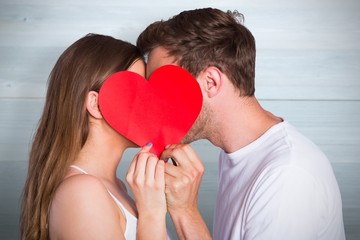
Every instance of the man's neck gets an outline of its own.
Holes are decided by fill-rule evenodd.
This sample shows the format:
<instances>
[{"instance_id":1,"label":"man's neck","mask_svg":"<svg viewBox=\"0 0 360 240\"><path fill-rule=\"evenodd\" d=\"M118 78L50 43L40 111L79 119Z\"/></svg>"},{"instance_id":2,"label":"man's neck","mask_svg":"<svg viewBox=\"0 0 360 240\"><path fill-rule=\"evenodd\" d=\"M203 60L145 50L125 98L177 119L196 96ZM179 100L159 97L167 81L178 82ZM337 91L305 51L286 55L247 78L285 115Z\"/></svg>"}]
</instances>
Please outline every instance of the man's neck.
<instances>
[{"instance_id":1,"label":"man's neck","mask_svg":"<svg viewBox=\"0 0 360 240\"><path fill-rule=\"evenodd\" d=\"M242 98L218 109L220 114L216 114L215 119L216 127L209 139L213 144L223 149L225 152L230 153L240 149L251 143L260 137L269 129L273 126L282 121L282 119L263 109L255 97L251 97L249 98Z\"/></svg>"}]
</instances>

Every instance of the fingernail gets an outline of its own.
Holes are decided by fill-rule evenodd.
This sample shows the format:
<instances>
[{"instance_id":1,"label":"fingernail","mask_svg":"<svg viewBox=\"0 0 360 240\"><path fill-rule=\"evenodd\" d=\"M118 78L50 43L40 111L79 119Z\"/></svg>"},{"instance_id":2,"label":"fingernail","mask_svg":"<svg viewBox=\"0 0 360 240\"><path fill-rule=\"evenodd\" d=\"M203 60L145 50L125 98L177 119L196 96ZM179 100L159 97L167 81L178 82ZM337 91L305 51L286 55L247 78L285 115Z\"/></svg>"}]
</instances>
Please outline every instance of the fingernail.
<instances>
[{"instance_id":1,"label":"fingernail","mask_svg":"<svg viewBox=\"0 0 360 240\"><path fill-rule=\"evenodd\" d=\"M152 142L149 142L145 145L147 146L151 146L152 144Z\"/></svg>"},{"instance_id":2,"label":"fingernail","mask_svg":"<svg viewBox=\"0 0 360 240\"><path fill-rule=\"evenodd\" d=\"M151 153L157 156L157 153L155 152L153 152Z\"/></svg>"}]
</instances>

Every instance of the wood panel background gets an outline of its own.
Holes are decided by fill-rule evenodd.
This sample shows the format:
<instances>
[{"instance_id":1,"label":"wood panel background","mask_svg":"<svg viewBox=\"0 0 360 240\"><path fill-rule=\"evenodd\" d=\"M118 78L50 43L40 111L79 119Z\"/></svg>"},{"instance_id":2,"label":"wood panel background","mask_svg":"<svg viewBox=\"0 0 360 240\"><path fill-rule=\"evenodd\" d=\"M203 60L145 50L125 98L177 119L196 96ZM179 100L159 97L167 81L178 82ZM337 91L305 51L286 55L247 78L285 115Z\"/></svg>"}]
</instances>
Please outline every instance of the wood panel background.
<instances>
[{"instance_id":1,"label":"wood panel background","mask_svg":"<svg viewBox=\"0 0 360 240\"><path fill-rule=\"evenodd\" d=\"M189 1L173 1L157 0L150 2L143 0L122 1L110 0L80 0L76 1L32 0L0 0L0 239L19 239L19 201L27 169L27 158L32 135L34 132L43 107L47 78L55 62L64 49L77 39L90 32L106 34L135 43L137 36L147 25L156 20L168 18L184 10L202 7L215 7L225 10L237 10L245 15L245 24L253 33L257 42L257 61L256 94L265 108L285 118L321 147L332 163L342 194L345 227L347 238L351 240L360 239L360 78L360 0L296 0L292 1L278 0L232 0L216 1L209 0ZM212 229L213 208L217 186L217 164L218 150L206 141L200 141L193 144L205 162L206 170L200 192L200 208L210 229ZM134 151L128 150L118 171L119 177L123 177ZM173 229L169 223L171 234Z\"/></svg>"}]
</instances>

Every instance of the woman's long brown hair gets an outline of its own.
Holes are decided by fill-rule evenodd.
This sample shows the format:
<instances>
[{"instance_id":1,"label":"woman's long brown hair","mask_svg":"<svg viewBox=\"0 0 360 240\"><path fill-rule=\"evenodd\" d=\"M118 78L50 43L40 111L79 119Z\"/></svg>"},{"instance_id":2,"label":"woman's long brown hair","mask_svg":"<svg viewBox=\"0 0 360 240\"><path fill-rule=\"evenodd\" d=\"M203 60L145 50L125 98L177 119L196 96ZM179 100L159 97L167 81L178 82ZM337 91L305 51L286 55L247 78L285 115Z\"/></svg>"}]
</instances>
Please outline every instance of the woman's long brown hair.
<instances>
[{"instance_id":1,"label":"woman's long brown hair","mask_svg":"<svg viewBox=\"0 0 360 240\"><path fill-rule=\"evenodd\" d=\"M77 41L64 51L55 65L49 77L48 86L44 109L36 132L34 136L29 158L28 174L23 193L20 222L21 228L21 239L49 239L47 226L48 212L51 201L56 189L66 174L69 164L74 161L87 139L89 126L88 115L85 106L86 95L90 90L98 91L106 78L114 72L125 70L137 59L142 57L136 47L131 44L108 36L89 34Z\"/></svg>"}]
</instances>

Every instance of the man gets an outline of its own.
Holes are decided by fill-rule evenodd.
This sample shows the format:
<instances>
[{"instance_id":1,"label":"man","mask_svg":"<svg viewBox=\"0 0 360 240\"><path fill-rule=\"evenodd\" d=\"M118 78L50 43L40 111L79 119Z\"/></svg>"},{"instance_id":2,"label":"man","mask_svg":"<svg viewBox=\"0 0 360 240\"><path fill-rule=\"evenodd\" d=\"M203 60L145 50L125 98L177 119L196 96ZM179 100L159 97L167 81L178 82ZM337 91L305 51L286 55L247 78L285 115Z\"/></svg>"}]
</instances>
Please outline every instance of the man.
<instances>
[{"instance_id":1,"label":"man","mask_svg":"<svg viewBox=\"0 0 360 240\"><path fill-rule=\"evenodd\" d=\"M203 93L203 108L198 119L182 142L187 143L200 139L206 139L222 149L219 159L219 186L214 218L213 237L217 239L302 239L344 239L341 198L337 182L328 159L313 143L298 132L291 124L263 109L255 97L255 40L251 33L237 18L240 14L221 11L217 9L206 8L182 12L166 21L155 22L142 32L137 41L137 45L144 54L148 54L147 77L157 68L166 64L176 64L186 69L196 78ZM166 193L169 211L180 239L210 239L211 236L197 208L197 194L204 169L200 160L189 144L169 145L161 157L172 158L176 164L166 164Z\"/></svg>"}]
</instances>

